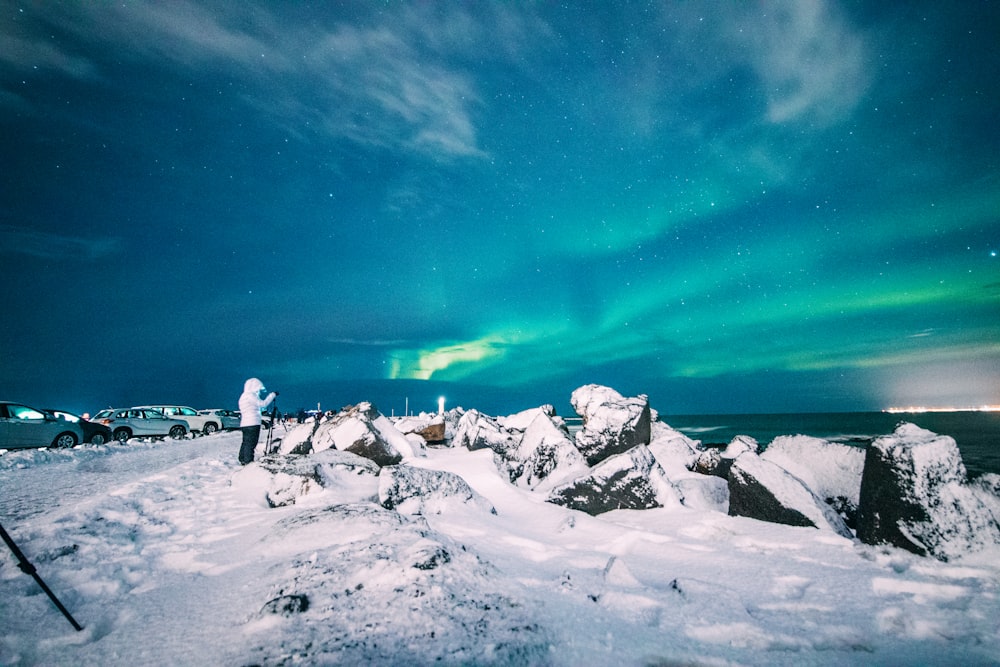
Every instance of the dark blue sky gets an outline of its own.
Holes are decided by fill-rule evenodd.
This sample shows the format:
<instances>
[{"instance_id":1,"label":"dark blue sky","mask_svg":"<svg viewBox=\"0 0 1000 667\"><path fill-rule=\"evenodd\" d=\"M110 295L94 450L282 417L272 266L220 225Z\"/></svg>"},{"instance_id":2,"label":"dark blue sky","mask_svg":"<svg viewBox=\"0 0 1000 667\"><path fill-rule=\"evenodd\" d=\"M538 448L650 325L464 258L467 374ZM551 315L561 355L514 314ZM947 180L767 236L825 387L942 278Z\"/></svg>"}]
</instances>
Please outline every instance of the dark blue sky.
<instances>
[{"instance_id":1,"label":"dark blue sky","mask_svg":"<svg viewBox=\"0 0 1000 667\"><path fill-rule=\"evenodd\" d=\"M1000 403L1000 53L1000 5L988 2L790 2L755 3L422 3L16 3L0 4L0 270L6 297L0 333L2 398L87 410L153 401L230 408L251 374L282 392L282 409L374 401L386 413L435 408L437 399L498 414L552 402L564 414L570 391L591 381L646 395L662 413L879 409L888 405Z\"/></svg>"}]
</instances>

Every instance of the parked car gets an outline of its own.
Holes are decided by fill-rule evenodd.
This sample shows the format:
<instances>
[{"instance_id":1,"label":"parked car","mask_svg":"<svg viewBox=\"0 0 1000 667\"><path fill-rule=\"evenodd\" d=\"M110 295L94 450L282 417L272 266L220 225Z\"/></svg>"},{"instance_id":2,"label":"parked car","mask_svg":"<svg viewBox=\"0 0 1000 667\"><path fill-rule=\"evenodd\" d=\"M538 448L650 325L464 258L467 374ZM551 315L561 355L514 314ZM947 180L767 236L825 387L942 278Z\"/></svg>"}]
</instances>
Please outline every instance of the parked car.
<instances>
[{"instance_id":1,"label":"parked car","mask_svg":"<svg viewBox=\"0 0 1000 667\"><path fill-rule=\"evenodd\" d=\"M189 430L187 422L183 420L170 418L158 410L138 408L118 409L109 408L99 411L92 420L106 425L112 430L113 438L123 443L133 437L159 437L168 436L175 439L183 438Z\"/></svg>"},{"instance_id":2,"label":"parked car","mask_svg":"<svg viewBox=\"0 0 1000 667\"><path fill-rule=\"evenodd\" d=\"M199 415L213 416L218 418L222 429L227 430L232 430L240 428L240 416L238 412L231 410L221 409L198 410Z\"/></svg>"},{"instance_id":3,"label":"parked car","mask_svg":"<svg viewBox=\"0 0 1000 667\"><path fill-rule=\"evenodd\" d=\"M200 415L197 410L190 407L173 405L143 405L141 406L134 406L140 409L151 409L159 411L169 417L184 420L188 425L189 431L196 431L206 435L211 434L217 431L221 428L221 420L217 417L213 415Z\"/></svg>"},{"instance_id":4,"label":"parked car","mask_svg":"<svg viewBox=\"0 0 1000 667\"><path fill-rule=\"evenodd\" d=\"M111 430L108 426L85 419L73 413L60 410L55 410L49 409L45 411L65 420L79 425L83 434L83 442L94 444L103 444L112 440L112 434Z\"/></svg>"},{"instance_id":5,"label":"parked car","mask_svg":"<svg viewBox=\"0 0 1000 667\"><path fill-rule=\"evenodd\" d=\"M42 447L53 447L58 448L73 447L83 440L83 432L79 425L65 420L45 411L22 404L11 402L0 402L0 448L7 449Z\"/></svg>"}]
</instances>

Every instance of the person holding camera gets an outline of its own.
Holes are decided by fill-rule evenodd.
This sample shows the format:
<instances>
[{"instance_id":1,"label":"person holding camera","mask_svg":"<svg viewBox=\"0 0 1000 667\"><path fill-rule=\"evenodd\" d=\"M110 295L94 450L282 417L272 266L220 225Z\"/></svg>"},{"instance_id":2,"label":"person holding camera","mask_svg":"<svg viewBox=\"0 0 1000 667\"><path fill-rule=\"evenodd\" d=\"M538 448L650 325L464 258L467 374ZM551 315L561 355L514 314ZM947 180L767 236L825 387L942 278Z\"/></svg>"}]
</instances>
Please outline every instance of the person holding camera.
<instances>
[{"instance_id":1,"label":"person holding camera","mask_svg":"<svg viewBox=\"0 0 1000 667\"><path fill-rule=\"evenodd\" d=\"M239 461L242 466L254 461L254 451L259 440L262 421L261 411L269 405L277 396L279 392L272 392L264 398L260 397L266 390L262 382L256 378L249 378L244 385L244 390L239 399L239 408L241 416L242 445L239 453Z\"/></svg>"}]
</instances>

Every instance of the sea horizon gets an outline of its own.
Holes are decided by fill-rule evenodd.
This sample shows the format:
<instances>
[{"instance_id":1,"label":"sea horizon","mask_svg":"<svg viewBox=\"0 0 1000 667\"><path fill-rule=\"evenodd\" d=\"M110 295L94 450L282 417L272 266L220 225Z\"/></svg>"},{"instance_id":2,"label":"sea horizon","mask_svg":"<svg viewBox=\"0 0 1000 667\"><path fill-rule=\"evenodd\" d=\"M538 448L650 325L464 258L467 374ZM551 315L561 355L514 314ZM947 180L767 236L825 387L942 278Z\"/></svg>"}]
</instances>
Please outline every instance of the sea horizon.
<instances>
[{"instance_id":1,"label":"sea horizon","mask_svg":"<svg viewBox=\"0 0 1000 667\"><path fill-rule=\"evenodd\" d=\"M900 423L912 423L931 432L955 438L970 477L991 473L1000 474L1000 411L966 411L905 413L878 411L856 411L850 412L738 413L657 415L660 421L707 446L725 446L737 435L747 435L754 438L764 449L775 437L801 435L863 447L874 438L892 433Z\"/></svg>"}]
</instances>

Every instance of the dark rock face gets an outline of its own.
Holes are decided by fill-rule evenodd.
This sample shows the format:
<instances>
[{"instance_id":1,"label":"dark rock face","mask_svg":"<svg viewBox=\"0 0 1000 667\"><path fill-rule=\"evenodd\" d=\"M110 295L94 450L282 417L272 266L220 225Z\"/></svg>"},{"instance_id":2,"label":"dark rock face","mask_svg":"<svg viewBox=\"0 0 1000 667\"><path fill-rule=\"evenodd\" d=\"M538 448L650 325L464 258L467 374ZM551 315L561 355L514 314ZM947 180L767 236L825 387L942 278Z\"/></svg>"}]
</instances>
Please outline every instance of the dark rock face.
<instances>
[{"instance_id":1,"label":"dark rock face","mask_svg":"<svg viewBox=\"0 0 1000 667\"><path fill-rule=\"evenodd\" d=\"M303 594L295 594L291 595L284 595L269 601L265 604L261 610L261 615L268 614L273 614L288 617L307 611L309 607L309 599L307 595Z\"/></svg>"},{"instance_id":2,"label":"dark rock face","mask_svg":"<svg viewBox=\"0 0 1000 667\"><path fill-rule=\"evenodd\" d=\"M427 443L439 443L445 441L445 424L442 420L442 422L433 423L417 432Z\"/></svg>"},{"instance_id":3,"label":"dark rock face","mask_svg":"<svg viewBox=\"0 0 1000 667\"><path fill-rule=\"evenodd\" d=\"M489 501L471 488L460 476L446 471L430 470L404 465L382 467L379 477L379 502L385 508L413 514L441 513L449 505L468 505L479 508L492 514L496 514L496 510Z\"/></svg>"},{"instance_id":4,"label":"dark rock face","mask_svg":"<svg viewBox=\"0 0 1000 667\"><path fill-rule=\"evenodd\" d=\"M729 496L729 514L794 526L812 527L832 530L845 537L851 537L851 533L837 513L796 478L778 466L763 460L752 452L746 452L735 459L728 476Z\"/></svg>"},{"instance_id":5,"label":"dark rock face","mask_svg":"<svg viewBox=\"0 0 1000 667\"><path fill-rule=\"evenodd\" d=\"M967 484L965 467L954 440L919 428L912 424L901 424L893 434L875 439L867 448L858 509L857 536L864 543L893 545L920 555L929 555L942 560L980 549L986 544L1000 544L1000 503L987 486Z\"/></svg>"},{"instance_id":6,"label":"dark rock face","mask_svg":"<svg viewBox=\"0 0 1000 667\"><path fill-rule=\"evenodd\" d=\"M597 385L586 385L575 390L571 396L571 403L574 409L583 420L583 429L576 434L576 446L586 459L589 465L594 465L611 456L625 452L639 445L649 446L651 431L651 415L648 399L644 394L633 398L625 398L613 389Z\"/></svg>"},{"instance_id":7,"label":"dark rock face","mask_svg":"<svg viewBox=\"0 0 1000 667\"><path fill-rule=\"evenodd\" d=\"M640 445L625 453L613 456L594 467L590 473L572 482L553 489L546 501L594 515L618 509L646 509L680 504L680 495L646 446Z\"/></svg>"},{"instance_id":8,"label":"dark rock face","mask_svg":"<svg viewBox=\"0 0 1000 667\"><path fill-rule=\"evenodd\" d=\"M319 451L332 448L350 452L371 460L380 466L394 465L402 461L402 456L381 434L373 423L382 416L371 403L364 402L348 407L319 425L311 437L313 451Z\"/></svg>"}]
</instances>

